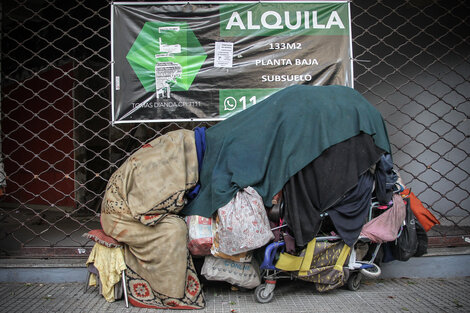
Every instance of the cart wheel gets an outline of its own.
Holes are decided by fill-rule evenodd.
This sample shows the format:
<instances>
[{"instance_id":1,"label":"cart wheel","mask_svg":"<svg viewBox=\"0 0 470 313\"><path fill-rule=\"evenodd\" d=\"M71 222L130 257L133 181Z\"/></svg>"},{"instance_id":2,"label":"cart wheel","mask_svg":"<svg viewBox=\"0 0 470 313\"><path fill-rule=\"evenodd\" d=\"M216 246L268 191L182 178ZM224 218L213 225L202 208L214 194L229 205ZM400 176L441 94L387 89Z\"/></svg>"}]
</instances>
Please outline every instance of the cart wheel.
<instances>
[{"instance_id":1,"label":"cart wheel","mask_svg":"<svg viewBox=\"0 0 470 313\"><path fill-rule=\"evenodd\" d=\"M265 294L266 284L261 284L255 289L255 293L256 299L259 303L267 303L271 301L273 297L274 293L272 292L268 293L270 294Z\"/></svg>"},{"instance_id":2,"label":"cart wheel","mask_svg":"<svg viewBox=\"0 0 470 313\"><path fill-rule=\"evenodd\" d=\"M349 290L353 291L357 291L359 288L361 283L362 275L360 272L352 272L347 282L347 286Z\"/></svg>"},{"instance_id":3,"label":"cart wheel","mask_svg":"<svg viewBox=\"0 0 470 313\"><path fill-rule=\"evenodd\" d=\"M372 267L368 268L364 268L359 271L364 275L364 276L372 278L376 278L381 275L381 270L379 266L373 263L371 263Z\"/></svg>"}]
</instances>

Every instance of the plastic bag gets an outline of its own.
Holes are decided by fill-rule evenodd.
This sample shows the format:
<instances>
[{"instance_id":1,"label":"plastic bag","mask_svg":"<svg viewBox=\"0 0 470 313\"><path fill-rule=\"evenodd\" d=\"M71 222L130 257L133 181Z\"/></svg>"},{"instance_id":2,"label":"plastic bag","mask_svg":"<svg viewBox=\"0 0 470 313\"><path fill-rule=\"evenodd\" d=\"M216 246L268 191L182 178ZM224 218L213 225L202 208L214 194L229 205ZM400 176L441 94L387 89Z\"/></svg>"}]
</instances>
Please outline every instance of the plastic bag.
<instances>
[{"instance_id":1,"label":"plastic bag","mask_svg":"<svg viewBox=\"0 0 470 313\"><path fill-rule=\"evenodd\" d=\"M216 226L219 222L219 218L220 217L216 216L215 223L213 223L213 243L210 252L211 252L213 256L238 262L250 262L252 259L252 252L248 251L232 255L229 255L224 253L220 251L219 246L219 237L217 232L216 231Z\"/></svg>"},{"instance_id":2,"label":"plastic bag","mask_svg":"<svg viewBox=\"0 0 470 313\"><path fill-rule=\"evenodd\" d=\"M261 284L261 279L259 270L259 266L254 259L249 263L242 263L224 259L216 258L212 256L206 256L200 273L208 280L221 281L225 281L231 284L250 289L254 288Z\"/></svg>"},{"instance_id":3,"label":"plastic bag","mask_svg":"<svg viewBox=\"0 0 470 313\"><path fill-rule=\"evenodd\" d=\"M203 256L211 254L211 247L213 243L212 230L212 218L208 218L200 216L195 215L191 216L187 216L186 221L188 228L188 249L192 255Z\"/></svg>"},{"instance_id":4,"label":"plastic bag","mask_svg":"<svg viewBox=\"0 0 470 313\"><path fill-rule=\"evenodd\" d=\"M409 197L410 201L410 207L413 213L425 231L427 232L435 225L440 224L436 217L426 208L425 208L423 204L417 197L410 189L405 189L401 194Z\"/></svg>"},{"instance_id":5,"label":"plastic bag","mask_svg":"<svg viewBox=\"0 0 470 313\"><path fill-rule=\"evenodd\" d=\"M410 204L409 199L404 199L406 206L406 216L405 220L401 233L392 246L392 255L396 260L405 261L414 256L417 251L418 247L418 239L416 229L416 219L413 213L410 208Z\"/></svg>"},{"instance_id":6,"label":"plastic bag","mask_svg":"<svg viewBox=\"0 0 470 313\"><path fill-rule=\"evenodd\" d=\"M271 230L267 214L262 199L253 188L248 187L243 190L239 191L229 203L218 209L218 221L216 230L218 238L219 247L219 251L229 255L232 255L256 249L263 246L275 237Z\"/></svg>"}]
</instances>

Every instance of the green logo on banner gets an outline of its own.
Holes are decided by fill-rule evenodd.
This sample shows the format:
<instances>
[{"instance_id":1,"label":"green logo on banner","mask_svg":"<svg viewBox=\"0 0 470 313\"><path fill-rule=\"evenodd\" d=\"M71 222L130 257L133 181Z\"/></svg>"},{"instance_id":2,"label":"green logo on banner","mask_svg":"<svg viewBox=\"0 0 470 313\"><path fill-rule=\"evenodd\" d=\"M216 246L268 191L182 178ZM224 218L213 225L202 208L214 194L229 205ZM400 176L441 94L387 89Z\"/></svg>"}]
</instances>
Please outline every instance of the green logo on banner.
<instances>
[{"instance_id":1,"label":"green logo on banner","mask_svg":"<svg viewBox=\"0 0 470 313\"><path fill-rule=\"evenodd\" d=\"M199 71L207 56L204 50L192 30L188 28L187 22L175 23L146 22L143 27L140 33L133 44L126 57L141 83L147 92L156 92L157 97L162 96L169 97L170 90L188 90Z\"/></svg>"}]
</instances>

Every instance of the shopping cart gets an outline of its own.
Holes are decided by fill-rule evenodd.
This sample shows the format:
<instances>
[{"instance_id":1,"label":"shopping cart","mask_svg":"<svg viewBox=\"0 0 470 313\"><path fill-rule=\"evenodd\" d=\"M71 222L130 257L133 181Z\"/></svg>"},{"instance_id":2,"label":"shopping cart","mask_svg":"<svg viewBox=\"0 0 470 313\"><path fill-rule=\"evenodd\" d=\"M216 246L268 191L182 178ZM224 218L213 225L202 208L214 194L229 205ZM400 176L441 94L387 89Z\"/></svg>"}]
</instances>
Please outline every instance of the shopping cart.
<instances>
[{"instance_id":1,"label":"shopping cart","mask_svg":"<svg viewBox=\"0 0 470 313\"><path fill-rule=\"evenodd\" d=\"M360 237L352 249L349 257L349 261L343 266L347 268L349 276L345 285L350 290L355 291L360 288L361 280L363 276L374 278L380 277L381 271L380 267L374 262L380 249L380 244L372 244L369 239L365 237ZM293 280L298 278L295 272L286 271L280 269L275 266L280 254L285 250L285 241L280 241L269 244L264 251L264 259L260 267L262 273L261 275L264 282L255 289L255 296L257 301L261 303L266 303L272 300L277 280L282 279L288 279ZM371 251L369 260L356 260L356 246L365 244ZM316 242L335 242L343 240L338 236L324 236L320 237L316 237Z\"/></svg>"}]
</instances>

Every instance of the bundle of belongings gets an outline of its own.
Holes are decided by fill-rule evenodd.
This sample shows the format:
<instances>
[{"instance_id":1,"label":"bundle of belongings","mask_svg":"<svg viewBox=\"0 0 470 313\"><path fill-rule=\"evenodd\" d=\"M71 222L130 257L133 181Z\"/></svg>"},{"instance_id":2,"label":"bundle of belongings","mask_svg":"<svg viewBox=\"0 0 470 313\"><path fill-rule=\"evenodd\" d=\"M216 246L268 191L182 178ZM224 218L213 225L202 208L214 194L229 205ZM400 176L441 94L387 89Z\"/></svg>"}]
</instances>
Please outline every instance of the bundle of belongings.
<instances>
[{"instance_id":1,"label":"bundle of belongings","mask_svg":"<svg viewBox=\"0 0 470 313\"><path fill-rule=\"evenodd\" d=\"M339 271L361 233L377 242L390 240L374 233L373 228L363 229L370 210L372 197L380 198L380 203L394 203L378 217L389 215L385 224L393 222L395 232L406 218L402 212L394 214L395 203L404 200L393 190L396 181L387 165L391 164L390 146L385 125L380 113L355 90L341 86L313 86L297 85L283 89L254 106L208 129L182 130L172 131L151 141L129 157L109 179L102 205L101 223L105 233L123 244L129 302L136 306L152 308L198 309L204 307L205 301L200 281L192 260L193 256L205 258L200 274L209 280L220 280L246 288L254 288L261 283L259 261L254 254L279 237L279 233L271 231L272 227L283 226L282 239L293 244L286 246L286 253L301 258L285 263L299 271L298 276L308 281L319 275L316 268L320 266ZM315 261L321 251L328 250L329 244L315 243L315 236L328 222L343 241L332 248L330 264ZM426 209L415 216L429 218L429 227L438 222ZM327 290L342 285L336 282L320 289Z\"/></svg>"}]
</instances>

